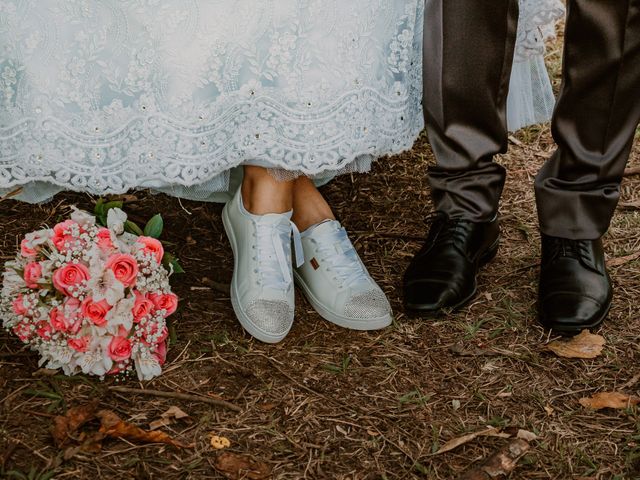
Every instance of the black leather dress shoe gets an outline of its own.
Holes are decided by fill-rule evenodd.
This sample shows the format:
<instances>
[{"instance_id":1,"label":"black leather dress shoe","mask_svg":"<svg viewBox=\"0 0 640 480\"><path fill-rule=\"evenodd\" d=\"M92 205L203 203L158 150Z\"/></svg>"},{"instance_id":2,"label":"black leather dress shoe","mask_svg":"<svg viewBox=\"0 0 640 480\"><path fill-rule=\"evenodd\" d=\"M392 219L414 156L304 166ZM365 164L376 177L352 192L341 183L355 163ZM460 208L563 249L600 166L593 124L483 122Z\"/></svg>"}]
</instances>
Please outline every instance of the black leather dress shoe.
<instances>
[{"instance_id":1,"label":"black leather dress shoe","mask_svg":"<svg viewBox=\"0 0 640 480\"><path fill-rule=\"evenodd\" d=\"M539 319L544 326L559 332L578 333L582 330L597 327L605 320L611 306L613 293L610 278L606 270L605 257L601 240L571 240L542 235L542 260L539 290Z\"/></svg>"},{"instance_id":2,"label":"black leather dress shoe","mask_svg":"<svg viewBox=\"0 0 640 480\"><path fill-rule=\"evenodd\" d=\"M445 213L437 212L425 245L412 261L404 277L404 291L405 309L416 312L437 312L443 309L456 309L465 305L475 296L477 289L477 275L480 268L494 258L498 251L500 234L498 220L487 222L476 222L450 218Z\"/></svg>"}]
</instances>

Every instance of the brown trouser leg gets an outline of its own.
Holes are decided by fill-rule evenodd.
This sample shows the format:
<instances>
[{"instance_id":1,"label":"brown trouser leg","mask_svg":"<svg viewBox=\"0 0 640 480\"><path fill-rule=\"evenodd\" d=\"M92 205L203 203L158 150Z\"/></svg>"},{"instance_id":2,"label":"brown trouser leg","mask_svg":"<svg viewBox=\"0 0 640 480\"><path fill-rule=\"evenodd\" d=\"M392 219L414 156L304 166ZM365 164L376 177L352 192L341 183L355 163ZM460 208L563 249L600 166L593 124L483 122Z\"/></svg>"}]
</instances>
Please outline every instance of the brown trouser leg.
<instances>
[{"instance_id":1,"label":"brown trouser leg","mask_svg":"<svg viewBox=\"0 0 640 480\"><path fill-rule=\"evenodd\" d=\"M539 173L536 180L537 203L542 233L565 238L594 240L602 236L608 228L619 198L620 184L640 118L640 0L569 0L564 69L564 83L553 121L553 134L559 149Z\"/></svg>"},{"instance_id":2,"label":"brown trouser leg","mask_svg":"<svg viewBox=\"0 0 640 480\"><path fill-rule=\"evenodd\" d=\"M495 155L506 151L508 145L506 105L518 20L518 0L427 0L424 55L424 103L429 136L438 164L430 170L430 181L436 208L454 217L480 221L491 220L496 214L505 179L505 170L493 160Z\"/></svg>"}]
</instances>

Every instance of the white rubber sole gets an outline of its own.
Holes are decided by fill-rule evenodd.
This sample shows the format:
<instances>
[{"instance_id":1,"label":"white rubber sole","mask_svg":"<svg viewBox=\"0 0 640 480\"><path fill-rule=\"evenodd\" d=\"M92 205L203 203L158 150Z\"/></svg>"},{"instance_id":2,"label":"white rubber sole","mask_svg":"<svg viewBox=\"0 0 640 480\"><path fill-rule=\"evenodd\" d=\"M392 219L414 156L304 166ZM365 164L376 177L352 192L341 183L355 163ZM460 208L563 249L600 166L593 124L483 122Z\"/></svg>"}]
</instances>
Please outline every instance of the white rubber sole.
<instances>
[{"instance_id":1,"label":"white rubber sole","mask_svg":"<svg viewBox=\"0 0 640 480\"><path fill-rule=\"evenodd\" d=\"M376 318L372 318L364 320L357 320L337 314L326 307L315 297L300 275L294 271L294 275L296 283L302 290L306 298L319 315L326 320L339 326L347 329L361 331L371 331L384 329L393 323L393 318L391 314Z\"/></svg>"},{"instance_id":2,"label":"white rubber sole","mask_svg":"<svg viewBox=\"0 0 640 480\"><path fill-rule=\"evenodd\" d=\"M227 205L223 210L222 217L223 225L228 238L230 242L234 258L234 268L230 291L230 296L233 309L236 316L241 325L249 334L263 343L274 344L281 342L288 334L290 330L280 335L274 335L264 331L255 325L244 312L241 307L238 300L238 292L236 283L238 270L237 247L236 239L228 216Z\"/></svg>"}]
</instances>

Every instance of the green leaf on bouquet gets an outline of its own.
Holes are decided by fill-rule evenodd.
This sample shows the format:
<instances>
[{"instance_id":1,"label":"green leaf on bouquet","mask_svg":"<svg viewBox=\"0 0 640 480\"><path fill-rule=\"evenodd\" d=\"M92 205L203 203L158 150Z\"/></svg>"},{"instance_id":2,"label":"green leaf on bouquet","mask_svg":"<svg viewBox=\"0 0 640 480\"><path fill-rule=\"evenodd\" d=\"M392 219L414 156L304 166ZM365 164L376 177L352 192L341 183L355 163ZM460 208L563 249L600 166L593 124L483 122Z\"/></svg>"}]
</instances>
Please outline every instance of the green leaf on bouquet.
<instances>
[{"instance_id":1,"label":"green leaf on bouquet","mask_svg":"<svg viewBox=\"0 0 640 480\"><path fill-rule=\"evenodd\" d=\"M127 232L138 236L142 236L145 234L142 230L138 225L133 222L129 220L127 220L124 225L126 233Z\"/></svg>"},{"instance_id":2,"label":"green leaf on bouquet","mask_svg":"<svg viewBox=\"0 0 640 480\"><path fill-rule=\"evenodd\" d=\"M100 198L96 201L94 209L94 214L97 216L102 216L105 214L104 205L104 198Z\"/></svg>"},{"instance_id":3,"label":"green leaf on bouquet","mask_svg":"<svg viewBox=\"0 0 640 480\"><path fill-rule=\"evenodd\" d=\"M168 319L167 320L167 326L169 334L168 341L168 345L171 346L176 344L178 340L177 336L177 332L172 320Z\"/></svg>"},{"instance_id":4,"label":"green leaf on bouquet","mask_svg":"<svg viewBox=\"0 0 640 480\"><path fill-rule=\"evenodd\" d=\"M120 201L112 201L105 204L104 205L104 211L106 215L110 209L117 208L122 209L124 204L124 202Z\"/></svg>"},{"instance_id":5,"label":"green leaf on bouquet","mask_svg":"<svg viewBox=\"0 0 640 480\"><path fill-rule=\"evenodd\" d=\"M96 202L94 209L94 214L96 218L97 222L101 226L107 226L107 214L105 209L104 200L103 198L99 198Z\"/></svg>"},{"instance_id":6,"label":"green leaf on bouquet","mask_svg":"<svg viewBox=\"0 0 640 480\"><path fill-rule=\"evenodd\" d=\"M183 274L186 272L185 271L177 259L173 262L172 261L173 270L175 274Z\"/></svg>"},{"instance_id":7,"label":"green leaf on bouquet","mask_svg":"<svg viewBox=\"0 0 640 480\"><path fill-rule=\"evenodd\" d=\"M144 235L154 238L158 239L161 235L164 227L164 223L161 215L157 214L147 223L144 229Z\"/></svg>"},{"instance_id":8,"label":"green leaf on bouquet","mask_svg":"<svg viewBox=\"0 0 640 480\"><path fill-rule=\"evenodd\" d=\"M173 269L173 273L177 274L181 274L185 273L185 272L178 260L175 256L170 253L165 252L162 261L163 265L169 270Z\"/></svg>"}]
</instances>

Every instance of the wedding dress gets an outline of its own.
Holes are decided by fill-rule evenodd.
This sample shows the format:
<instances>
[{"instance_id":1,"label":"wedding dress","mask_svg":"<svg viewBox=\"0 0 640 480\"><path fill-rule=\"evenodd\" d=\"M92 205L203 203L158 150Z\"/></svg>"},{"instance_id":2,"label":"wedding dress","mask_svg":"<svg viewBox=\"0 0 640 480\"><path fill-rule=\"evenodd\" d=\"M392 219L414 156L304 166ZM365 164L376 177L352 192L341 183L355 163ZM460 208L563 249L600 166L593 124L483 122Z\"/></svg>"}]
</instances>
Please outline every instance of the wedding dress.
<instances>
[{"instance_id":1,"label":"wedding dress","mask_svg":"<svg viewBox=\"0 0 640 480\"><path fill-rule=\"evenodd\" d=\"M97 195L120 193L142 187L194 200L215 200L230 189L231 170L247 162L323 179L345 172L367 171L374 159L409 149L423 128L421 65L424 0L10 0L0 0L0 195L22 188L17 198L30 202L43 202L62 190L84 191ZM554 101L543 59L545 36L564 10L560 0L521 0L521 24L509 106L510 129L549 119Z\"/></svg>"}]
</instances>

